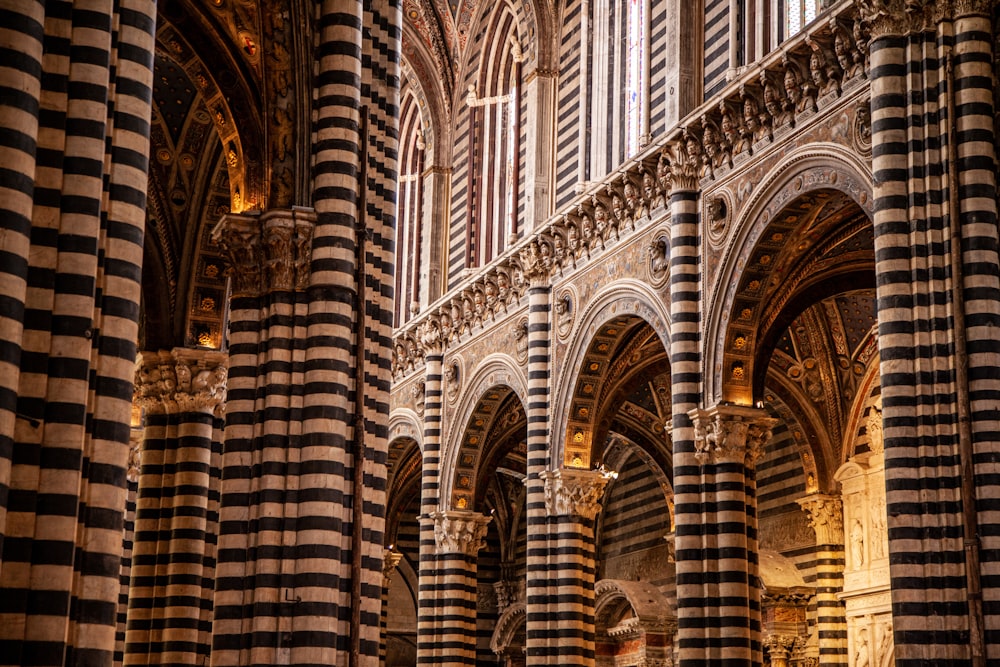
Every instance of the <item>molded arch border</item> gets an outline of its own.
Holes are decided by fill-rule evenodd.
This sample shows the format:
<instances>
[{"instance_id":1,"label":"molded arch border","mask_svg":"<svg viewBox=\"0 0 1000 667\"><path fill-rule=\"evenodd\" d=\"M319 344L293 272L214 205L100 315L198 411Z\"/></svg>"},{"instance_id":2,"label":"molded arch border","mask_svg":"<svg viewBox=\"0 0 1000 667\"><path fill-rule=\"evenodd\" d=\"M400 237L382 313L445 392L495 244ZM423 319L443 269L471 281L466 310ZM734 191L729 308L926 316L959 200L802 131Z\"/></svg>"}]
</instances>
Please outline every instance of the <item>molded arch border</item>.
<instances>
[{"instance_id":1,"label":"molded arch border","mask_svg":"<svg viewBox=\"0 0 1000 667\"><path fill-rule=\"evenodd\" d=\"M390 414L389 421L387 441L390 445L394 441L400 439L410 439L416 442L423 452L423 422L416 412L409 408L398 408Z\"/></svg>"},{"instance_id":2,"label":"molded arch border","mask_svg":"<svg viewBox=\"0 0 1000 667\"><path fill-rule=\"evenodd\" d=\"M451 504L462 441L474 413L487 392L496 388L501 388L516 394L524 411L527 404L527 384L523 369L506 354L495 353L486 357L471 376L466 389L462 393L456 408L452 413L443 438L444 448L441 463L441 486L439 498L443 509L456 509ZM480 461L477 457L477 473Z\"/></svg>"},{"instance_id":3,"label":"molded arch border","mask_svg":"<svg viewBox=\"0 0 1000 667\"><path fill-rule=\"evenodd\" d=\"M526 622L526 606L524 602L516 602L507 607L497 621L490 643L490 649L498 655L504 652L509 646L512 640L516 637L519 627Z\"/></svg>"},{"instance_id":4,"label":"molded arch border","mask_svg":"<svg viewBox=\"0 0 1000 667\"><path fill-rule=\"evenodd\" d=\"M622 604L627 604L638 619L664 624L676 619L670 612L671 607L669 601L657 587L648 582L611 579L602 579L595 584L595 595L594 614L596 622L606 624L608 620L607 615L611 612L618 610Z\"/></svg>"},{"instance_id":5,"label":"molded arch border","mask_svg":"<svg viewBox=\"0 0 1000 667\"><path fill-rule=\"evenodd\" d=\"M565 359L561 362L562 369L554 385L553 399L550 404L553 420L550 424L550 466L561 466L565 450L565 434L569 424L569 414L581 365L599 328L614 318L630 316L643 320L655 331L668 355L670 348L670 323L668 306L652 287L646 283L632 279L622 279L597 294L580 314L568 341Z\"/></svg>"},{"instance_id":6,"label":"molded arch border","mask_svg":"<svg viewBox=\"0 0 1000 667\"><path fill-rule=\"evenodd\" d=\"M714 404L723 399L723 362L732 308L738 293L742 267L758 245L765 230L787 205L803 195L822 190L837 190L852 199L871 221L875 213L871 170L861 157L843 146L829 143L815 143L796 149L768 173L741 211L734 224L734 231L721 260L719 272L709 299L705 305L705 355L703 362L706 404Z\"/></svg>"}]
</instances>

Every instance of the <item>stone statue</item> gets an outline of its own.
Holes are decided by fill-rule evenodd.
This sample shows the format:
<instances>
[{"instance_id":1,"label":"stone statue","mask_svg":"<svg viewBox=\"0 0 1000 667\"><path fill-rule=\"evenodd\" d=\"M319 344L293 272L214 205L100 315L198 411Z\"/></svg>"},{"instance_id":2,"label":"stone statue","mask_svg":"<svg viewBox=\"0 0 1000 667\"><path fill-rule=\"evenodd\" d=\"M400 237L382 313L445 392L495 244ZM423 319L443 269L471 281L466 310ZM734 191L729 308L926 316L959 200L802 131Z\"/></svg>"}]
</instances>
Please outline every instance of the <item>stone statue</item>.
<instances>
[{"instance_id":1,"label":"stone statue","mask_svg":"<svg viewBox=\"0 0 1000 667\"><path fill-rule=\"evenodd\" d=\"M852 526L850 534L850 544L853 568L860 569L864 564L864 545L863 526L859 520L855 519Z\"/></svg>"}]
</instances>

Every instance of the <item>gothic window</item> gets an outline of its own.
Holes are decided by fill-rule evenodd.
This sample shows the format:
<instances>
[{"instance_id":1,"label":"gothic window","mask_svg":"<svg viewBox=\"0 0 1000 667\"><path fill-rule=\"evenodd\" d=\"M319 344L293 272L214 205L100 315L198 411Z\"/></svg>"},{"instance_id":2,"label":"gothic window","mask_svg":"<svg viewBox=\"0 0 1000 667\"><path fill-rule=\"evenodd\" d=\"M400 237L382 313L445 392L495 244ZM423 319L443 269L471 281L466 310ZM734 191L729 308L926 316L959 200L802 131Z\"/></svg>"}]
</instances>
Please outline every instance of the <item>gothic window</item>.
<instances>
[{"instance_id":1,"label":"gothic window","mask_svg":"<svg viewBox=\"0 0 1000 667\"><path fill-rule=\"evenodd\" d=\"M790 38L799 32L808 24L815 20L821 8L819 0L785 0L786 17L784 34L785 38Z\"/></svg>"},{"instance_id":2,"label":"gothic window","mask_svg":"<svg viewBox=\"0 0 1000 667\"><path fill-rule=\"evenodd\" d=\"M638 152L643 131L643 111L648 86L644 64L647 58L646 22L646 0L627 0L627 67L626 152L629 157Z\"/></svg>"},{"instance_id":3,"label":"gothic window","mask_svg":"<svg viewBox=\"0 0 1000 667\"><path fill-rule=\"evenodd\" d=\"M638 151L648 139L649 45L649 13L647 0L596 0L593 5L592 34L596 36L609 35L609 39L595 39L590 62L592 96L583 103L590 105L588 113L592 130L589 140L590 165L588 178L592 180L600 179Z\"/></svg>"},{"instance_id":4,"label":"gothic window","mask_svg":"<svg viewBox=\"0 0 1000 667\"><path fill-rule=\"evenodd\" d=\"M521 129L521 65L523 56L517 34L516 19L509 5L503 5L497 12L486 33L490 41L485 45L478 83L470 86L466 97L469 113L472 142L466 236L466 267L486 265L503 252L518 235L518 224Z\"/></svg>"},{"instance_id":5,"label":"gothic window","mask_svg":"<svg viewBox=\"0 0 1000 667\"><path fill-rule=\"evenodd\" d=\"M422 180L424 144L421 127L421 116L417 100L411 88L405 84L401 95L400 118L400 138L398 212L396 241L395 310L395 325L400 326L410 319L410 305L420 302L422 242Z\"/></svg>"}]
</instances>

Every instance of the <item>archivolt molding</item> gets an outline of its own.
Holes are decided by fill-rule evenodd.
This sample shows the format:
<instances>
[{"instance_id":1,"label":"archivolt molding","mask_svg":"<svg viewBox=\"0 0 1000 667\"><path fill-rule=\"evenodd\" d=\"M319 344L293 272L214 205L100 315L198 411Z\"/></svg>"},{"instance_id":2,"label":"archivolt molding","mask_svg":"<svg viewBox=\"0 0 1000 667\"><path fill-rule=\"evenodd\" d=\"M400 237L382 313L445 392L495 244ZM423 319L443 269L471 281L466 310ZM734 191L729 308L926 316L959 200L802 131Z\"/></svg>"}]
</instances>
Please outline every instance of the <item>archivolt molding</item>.
<instances>
[{"instance_id":1,"label":"archivolt molding","mask_svg":"<svg viewBox=\"0 0 1000 667\"><path fill-rule=\"evenodd\" d=\"M389 419L388 438L388 442L403 438L407 439L411 439L418 443L422 451L423 442L422 444L423 426L422 421L415 411L408 408L400 408L392 412Z\"/></svg>"},{"instance_id":2,"label":"archivolt molding","mask_svg":"<svg viewBox=\"0 0 1000 667\"><path fill-rule=\"evenodd\" d=\"M443 477L440 498L443 503L453 496L459 454L468 425L483 398L491 390L499 388L513 392L519 399L523 408L527 403L527 381L520 366L507 355L497 353L486 358L466 383L465 389L460 393L455 410L449 412L445 421L447 425L443 441L445 445L442 460Z\"/></svg>"},{"instance_id":3,"label":"archivolt molding","mask_svg":"<svg viewBox=\"0 0 1000 667\"><path fill-rule=\"evenodd\" d=\"M557 421L551 425L552 441L550 459L553 463L561 462L564 454L565 444L561 434L565 433L580 367L588 353L592 340L602 326L616 317L631 316L641 319L650 325L660 338L665 350L669 350L669 314L663 300L648 284L632 279L623 279L599 293L579 315L567 346L565 358L558 360L561 371L556 380L554 393L550 404Z\"/></svg>"},{"instance_id":4,"label":"archivolt molding","mask_svg":"<svg viewBox=\"0 0 1000 667\"><path fill-rule=\"evenodd\" d=\"M706 400L710 402L723 399L723 361L731 312L739 289L740 277L750 256L758 246L764 232L788 204L801 196L822 190L833 190L845 194L859 206L871 219L874 213L873 189L869 167L854 153L845 147L834 144L809 144L794 151L764 178L761 185L750 197L736 218L730 240L720 262L720 268L706 307L705 341L715 341L706 347L703 365L706 381Z\"/></svg>"},{"instance_id":5,"label":"archivolt molding","mask_svg":"<svg viewBox=\"0 0 1000 667\"><path fill-rule=\"evenodd\" d=\"M514 639L521 624L525 623L526 613L526 606L524 602L516 602L509 606L503 613L497 621L493 635L490 642L490 648L495 654L499 655L505 651Z\"/></svg>"}]
</instances>

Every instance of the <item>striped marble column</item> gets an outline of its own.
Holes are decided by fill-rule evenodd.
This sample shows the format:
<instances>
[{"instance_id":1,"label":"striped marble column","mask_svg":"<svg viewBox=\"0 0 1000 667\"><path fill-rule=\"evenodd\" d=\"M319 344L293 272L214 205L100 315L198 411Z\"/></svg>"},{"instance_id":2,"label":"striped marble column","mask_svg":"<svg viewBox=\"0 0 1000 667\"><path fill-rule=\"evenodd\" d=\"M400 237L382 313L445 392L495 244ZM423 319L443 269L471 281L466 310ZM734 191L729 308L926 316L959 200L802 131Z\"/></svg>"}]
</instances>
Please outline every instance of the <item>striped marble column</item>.
<instances>
[{"instance_id":1,"label":"striped marble column","mask_svg":"<svg viewBox=\"0 0 1000 667\"><path fill-rule=\"evenodd\" d=\"M152 1L86 2L69 3L4 2L0 48L0 302L0 591L0 665L112 665L114 657L134 366L138 328L149 147L155 8Z\"/></svg>"},{"instance_id":2,"label":"striped marble column","mask_svg":"<svg viewBox=\"0 0 1000 667\"><path fill-rule=\"evenodd\" d=\"M595 519L601 509L600 498L612 474L602 471L561 468L541 473L540 478L544 486L546 510L550 518L548 546L549 560L547 567L548 575L549 614L554 618L557 638L550 638L546 653L548 664L573 665L593 665L595 661L594 587L595 583Z\"/></svg>"},{"instance_id":3,"label":"striped marble column","mask_svg":"<svg viewBox=\"0 0 1000 667\"><path fill-rule=\"evenodd\" d=\"M675 547L678 632L677 636L678 656L681 667L701 667L708 652L710 625L715 623L710 602L706 597L706 564L703 551L706 528L703 520L700 491L700 467L695 455L694 432L689 412L699 406L701 393L700 291L699 184L701 157L696 143L689 152L685 142L674 142L662 159L669 160L671 179L670 206L670 347L673 461L675 517Z\"/></svg>"},{"instance_id":4,"label":"striped marble column","mask_svg":"<svg viewBox=\"0 0 1000 667\"><path fill-rule=\"evenodd\" d=\"M525 651L528 664L547 664L555 661L558 654L559 621L548 612L554 601L550 573L547 568L550 561L549 541L550 525L542 474L549 468L549 427L551 338L551 288L548 269L541 263L539 248L533 243L521 252L522 271L529 282L528 295L528 328L527 393L526 418L527 423L526 497L526 628Z\"/></svg>"},{"instance_id":5,"label":"striped marble column","mask_svg":"<svg viewBox=\"0 0 1000 667\"><path fill-rule=\"evenodd\" d=\"M230 316L229 374L222 470L214 620L211 661L216 665L272 664L290 659L294 614L299 606L295 572L296 550L308 547L299 541L299 532L321 527L323 522L299 525L303 467L302 417L306 359L305 328L310 251L315 216L305 209L252 215L227 215L213 232L228 257L232 276Z\"/></svg>"},{"instance_id":6,"label":"striped marble column","mask_svg":"<svg viewBox=\"0 0 1000 667\"><path fill-rule=\"evenodd\" d=\"M705 410L695 409L689 414L695 431L695 456L700 464L700 486L702 497L702 519L707 529L702 551L706 573L704 603L712 620L703 664L743 665L748 667L762 664L761 623L761 588L757 534L755 464L770 437L775 420L761 409L728 404L721 404Z\"/></svg>"},{"instance_id":7,"label":"striped marble column","mask_svg":"<svg viewBox=\"0 0 1000 667\"><path fill-rule=\"evenodd\" d=\"M432 647L431 656L427 657L431 664L445 666L474 665L476 661L477 553L483 546L488 524L491 518L472 511L452 510L435 512L422 518L420 522L430 524L435 540L435 575L433 584L439 604L428 643Z\"/></svg>"},{"instance_id":8,"label":"striped marble column","mask_svg":"<svg viewBox=\"0 0 1000 667\"><path fill-rule=\"evenodd\" d=\"M963 335L968 388L968 414L972 459L963 461L965 478L975 486L977 552L971 553L972 545L966 541L966 559L972 568L978 558L982 592L983 654L978 655L979 647L973 647L974 662L1000 662L1000 511L1000 482L994 462L1000 457L1000 417L996 410L996 397L1000 395L1000 339L997 333L1000 320L1000 262L997 217L995 105L992 90L999 85L992 69L997 25L991 15L997 10L994 2L975 0L968 2L953 2L955 44L952 53L954 104L954 128L960 236L963 313L958 335ZM967 419L963 410L958 419ZM958 364L963 361L958 350Z\"/></svg>"},{"instance_id":9,"label":"striped marble column","mask_svg":"<svg viewBox=\"0 0 1000 667\"><path fill-rule=\"evenodd\" d=\"M997 513L989 510L998 496L996 477L985 465L1000 452L996 413L989 405L998 388L1000 356L997 239L994 161L992 47L991 3L987 1L915 3L893 0L872 6L858 5L870 27L871 95L875 243L891 587L897 665L983 663L1000 658L997 609L1000 600ZM984 648L984 614L989 620L989 640Z\"/></svg>"},{"instance_id":10,"label":"striped marble column","mask_svg":"<svg viewBox=\"0 0 1000 667\"><path fill-rule=\"evenodd\" d=\"M212 608L213 592L211 571L215 560L214 528L208 520L218 509L210 505L215 477L212 470L215 429L215 410L224 401L228 354L220 351L177 348L171 351L141 353L138 364L137 389L145 415L145 433L138 489L124 655L124 665L205 664L210 652L210 618L203 618L204 611Z\"/></svg>"},{"instance_id":11,"label":"striped marble column","mask_svg":"<svg viewBox=\"0 0 1000 667\"><path fill-rule=\"evenodd\" d=\"M816 533L816 590L815 603L820 662L824 665L848 665L847 629L845 607L837 595L843 591L845 561L843 519L843 506L840 497L817 493L813 493L797 501L807 515L809 523Z\"/></svg>"},{"instance_id":12,"label":"striped marble column","mask_svg":"<svg viewBox=\"0 0 1000 667\"><path fill-rule=\"evenodd\" d=\"M386 661L387 641L387 627L389 600L389 595L392 578L402 558L402 552L394 551L390 548L385 551L383 559L383 586L381 603L379 661L379 665L384 666Z\"/></svg>"},{"instance_id":13,"label":"striped marble column","mask_svg":"<svg viewBox=\"0 0 1000 667\"><path fill-rule=\"evenodd\" d=\"M130 445L128 466L126 475L127 489L123 534L123 550L120 571L120 589L118 602L116 640L114 655L114 667L119 667L123 664L125 647L127 615L135 525L135 520L138 484L140 472L140 453L144 432L140 421L141 409L136 403L133 412L133 423L130 434Z\"/></svg>"},{"instance_id":14,"label":"striped marble column","mask_svg":"<svg viewBox=\"0 0 1000 667\"><path fill-rule=\"evenodd\" d=\"M440 463L442 428L441 419L443 398L442 381L443 346L437 321L433 319L421 329L421 341L425 354L425 393L423 423L421 485L421 517L429 517L438 511L440 503ZM433 522L420 520L418 584L417 635L417 664L426 665L434 664L434 657L438 649L433 640L435 629L439 624L440 607L445 603L439 599L436 589L438 564Z\"/></svg>"}]
</instances>

